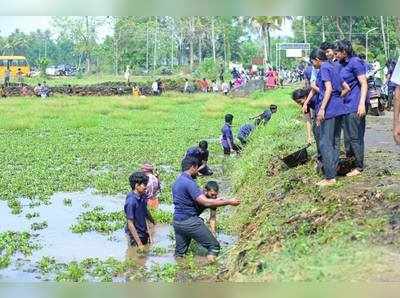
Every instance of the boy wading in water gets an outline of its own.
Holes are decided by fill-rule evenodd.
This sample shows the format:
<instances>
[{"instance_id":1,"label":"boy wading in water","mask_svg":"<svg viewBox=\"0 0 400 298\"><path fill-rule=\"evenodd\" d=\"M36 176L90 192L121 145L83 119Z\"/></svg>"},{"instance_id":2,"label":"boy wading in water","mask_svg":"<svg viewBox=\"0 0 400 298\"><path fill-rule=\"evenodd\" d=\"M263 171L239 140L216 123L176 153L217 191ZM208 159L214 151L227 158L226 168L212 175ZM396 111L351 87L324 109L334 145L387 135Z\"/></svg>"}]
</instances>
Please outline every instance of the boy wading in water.
<instances>
[{"instance_id":1,"label":"boy wading in water","mask_svg":"<svg viewBox=\"0 0 400 298\"><path fill-rule=\"evenodd\" d=\"M130 185L132 189L127 195L124 207L124 210L127 221L125 228L128 240L128 248L127 257L130 258L137 259L144 266L144 257L139 255L146 250L146 246L152 242L151 235L148 227L149 221L155 226L155 222L147 208L146 189L149 179L143 172L134 172L129 178Z\"/></svg>"},{"instance_id":2,"label":"boy wading in water","mask_svg":"<svg viewBox=\"0 0 400 298\"><path fill-rule=\"evenodd\" d=\"M182 161L181 167L182 173L175 181L172 187L172 192L174 207L174 215L173 224L175 235L176 244L175 251L175 257L182 257L187 253L191 240L193 239L202 246L207 249L207 260L212 263L218 255L220 250L220 245L213 233L199 216L204 209L209 208L215 208L228 205L235 206L239 205L240 201L236 199L226 199L216 198L217 192L212 186L204 193L196 184L195 179L198 173L199 165L198 159L191 157L185 157Z\"/></svg>"}]
</instances>

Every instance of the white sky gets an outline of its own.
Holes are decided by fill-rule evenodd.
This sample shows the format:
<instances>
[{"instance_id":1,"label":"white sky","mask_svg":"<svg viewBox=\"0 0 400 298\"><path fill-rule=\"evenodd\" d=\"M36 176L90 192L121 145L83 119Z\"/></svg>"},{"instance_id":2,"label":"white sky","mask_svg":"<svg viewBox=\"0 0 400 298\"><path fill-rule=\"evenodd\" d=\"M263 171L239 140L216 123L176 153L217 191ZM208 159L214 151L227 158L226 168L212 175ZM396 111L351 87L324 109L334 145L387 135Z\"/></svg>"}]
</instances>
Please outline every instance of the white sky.
<instances>
[{"instance_id":1,"label":"white sky","mask_svg":"<svg viewBox=\"0 0 400 298\"><path fill-rule=\"evenodd\" d=\"M7 36L13 32L18 28L20 30L25 33L29 33L38 29L44 30L48 29L51 30L51 16L0 16L0 36ZM271 36L275 37L282 36L293 36L293 32L291 28L292 22L287 20L282 26L282 30L278 30L271 33ZM101 39L108 35L112 33L112 29L108 26L104 26L99 32Z\"/></svg>"}]
</instances>

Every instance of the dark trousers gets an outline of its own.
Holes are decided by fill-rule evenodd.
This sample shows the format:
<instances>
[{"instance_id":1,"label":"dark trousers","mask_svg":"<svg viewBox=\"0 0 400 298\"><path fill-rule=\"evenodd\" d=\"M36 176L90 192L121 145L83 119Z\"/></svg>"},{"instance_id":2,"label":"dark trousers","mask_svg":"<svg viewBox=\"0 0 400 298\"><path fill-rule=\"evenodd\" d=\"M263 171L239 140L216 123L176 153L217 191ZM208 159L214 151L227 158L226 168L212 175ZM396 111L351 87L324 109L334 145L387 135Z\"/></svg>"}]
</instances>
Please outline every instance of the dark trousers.
<instances>
[{"instance_id":1,"label":"dark trousers","mask_svg":"<svg viewBox=\"0 0 400 298\"><path fill-rule=\"evenodd\" d=\"M198 172L204 176L209 176L213 175L213 171L206 165Z\"/></svg>"},{"instance_id":2,"label":"dark trousers","mask_svg":"<svg viewBox=\"0 0 400 298\"><path fill-rule=\"evenodd\" d=\"M339 161L339 154L340 138L343 116L338 116L338 117L325 120L321 123L320 128L320 135L319 146L322 157L322 159L325 177L327 179L334 179L337 174L337 168Z\"/></svg>"},{"instance_id":3,"label":"dark trousers","mask_svg":"<svg viewBox=\"0 0 400 298\"><path fill-rule=\"evenodd\" d=\"M187 252L192 239L193 239L206 249L208 250L208 255L212 255L217 256L220 250L220 245L218 241L211 232L200 217L195 216L183 221L175 221L174 219L173 225L175 233L176 246L175 249L175 256L179 257L183 257Z\"/></svg>"},{"instance_id":4,"label":"dark trousers","mask_svg":"<svg viewBox=\"0 0 400 298\"><path fill-rule=\"evenodd\" d=\"M355 157L356 167L361 172L364 168L364 139L366 124L365 117L359 118L356 113L350 113L352 114L345 115L343 121L344 136L344 140L346 152L346 157Z\"/></svg>"},{"instance_id":5,"label":"dark trousers","mask_svg":"<svg viewBox=\"0 0 400 298\"><path fill-rule=\"evenodd\" d=\"M312 123L312 129L314 137L315 143L316 141L317 155L317 160L318 162L322 162L322 157L320 149L320 144L319 146L320 140L320 127L317 126L316 119L316 115L314 111L311 119Z\"/></svg>"},{"instance_id":6,"label":"dark trousers","mask_svg":"<svg viewBox=\"0 0 400 298\"><path fill-rule=\"evenodd\" d=\"M238 137L239 140L242 145L245 146L247 143L247 141L242 137Z\"/></svg>"}]
</instances>

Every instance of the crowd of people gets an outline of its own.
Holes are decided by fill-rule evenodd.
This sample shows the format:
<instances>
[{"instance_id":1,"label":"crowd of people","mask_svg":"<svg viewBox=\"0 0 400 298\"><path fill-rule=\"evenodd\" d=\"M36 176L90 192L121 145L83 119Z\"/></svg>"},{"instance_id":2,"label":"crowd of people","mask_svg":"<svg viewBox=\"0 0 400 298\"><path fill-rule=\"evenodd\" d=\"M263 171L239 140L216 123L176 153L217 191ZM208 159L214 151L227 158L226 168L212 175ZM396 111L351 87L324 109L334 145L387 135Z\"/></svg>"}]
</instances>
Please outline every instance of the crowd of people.
<instances>
[{"instance_id":1,"label":"crowd of people","mask_svg":"<svg viewBox=\"0 0 400 298\"><path fill-rule=\"evenodd\" d=\"M228 199L219 198L219 184L213 180L207 181L202 190L197 184L196 177L200 176L212 176L213 172L208 164L209 155L208 142L202 139L197 146L191 147L187 150L181 162L181 173L176 179L172 186L172 195L174 207L173 224L175 239L175 258L181 258L187 254L191 241L194 240L207 250L207 260L212 263L220 251L220 244L216 237L216 220L217 208L223 206L238 206L241 202L236 198ZM129 179L131 190L127 195L124 207L127 223L125 229L128 241L128 255L138 256L137 252L145 253L149 244L153 243L152 228L156 223L148 209L158 207L157 195L160 190L160 178L153 165L146 163L141 167L140 171L134 172ZM258 115L248 120L254 120L254 124L246 123L239 128L237 136L243 147L248 142L251 135L259 125L268 123L272 116L277 110L277 105L272 105ZM233 153L239 153L242 147L234 142L232 127L234 115L226 114L224 118L224 123L221 129L221 135L220 142L224 155L228 156ZM200 216L206 209L210 209L209 228ZM129 253L132 249L137 253Z\"/></svg>"},{"instance_id":2,"label":"crowd of people","mask_svg":"<svg viewBox=\"0 0 400 298\"><path fill-rule=\"evenodd\" d=\"M340 146L343 140L346 159L354 161L352 170L345 176L351 177L362 174L364 167L365 144L364 139L366 124L366 117L369 98L368 93L367 74L369 69L377 66L369 66L365 59L365 56L359 55L354 51L351 42L347 40L341 40L334 43L324 42L310 53L310 64L304 72L307 88L295 90L292 95L293 100L299 105L306 116L308 141L311 142L311 135L313 133L317 149L317 166L323 173L324 179L317 183L321 186L335 185L339 163ZM388 71L389 81L394 71L394 67Z\"/></svg>"}]
</instances>

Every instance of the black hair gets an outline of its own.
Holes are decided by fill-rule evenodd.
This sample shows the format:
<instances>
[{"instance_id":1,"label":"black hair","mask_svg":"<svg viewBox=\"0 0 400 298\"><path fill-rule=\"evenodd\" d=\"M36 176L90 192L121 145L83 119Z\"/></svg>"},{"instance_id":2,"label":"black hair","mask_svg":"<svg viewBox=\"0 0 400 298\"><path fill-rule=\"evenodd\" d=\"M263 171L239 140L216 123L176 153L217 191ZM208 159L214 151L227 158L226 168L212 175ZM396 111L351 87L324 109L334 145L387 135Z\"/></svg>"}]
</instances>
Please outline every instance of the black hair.
<instances>
[{"instance_id":1,"label":"black hair","mask_svg":"<svg viewBox=\"0 0 400 298\"><path fill-rule=\"evenodd\" d=\"M322 61L326 61L327 59L325 52L325 51L320 48L316 48L312 50L310 54L310 61L313 60L318 59Z\"/></svg>"},{"instance_id":2,"label":"black hair","mask_svg":"<svg viewBox=\"0 0 400 298\"><path fill-rule=\"evenodd\" d=\"M189 156L187 156L182 160L181 164L181 168L182 172L189 170L192 166L200 166L200 162L197 158Z\"/></svg>"},{"instance_id":3,"label":"black hair","mask_svg":"<svg viewBox=\"0 0 400 298\"><path fill-rule=\"evenodd\" d=\"M204 150L207 150L208 146L208 142L204 140L203 140L199 142L199 147Z\"/></svg>"},{"instance_id":4,"label":"black hair","mask_svg":"<svg viewBox=\"0 0 400 298\"><path fill-rule=\"evenodd\" d=\"M272 104L271 104L269 108L270 108L271 111L274 110L276 111L278 107L276 106L278 105Z\"/></svg>"},{"instance_id":5,"label":"black hair","mask_svg":"<svg viewBox=\"0 0 400 298\"><path fill-rule=\"evenodd\" d=\"M231 114L226 114L225 117L225 122L231 124L232 124L233 119L233 115Z\"/></svg>"},{"instance_id":6,"label":"black hair","mask_svg":"<svg viewBox=\"0 0 400 298\"><path fill-rule=\"evenodd\" d=\"M308 89L297 89L293 91L292 95L292 99L295 101L297 101L308 96L310 90Z\"/></svg>"},{"instance_id":7,"label":"black hair","mask_svg":"<svg viewBox=\"0 0 400 298\"><path fill-rule=\"evenodd\" d=\"M329 50L327 49L332 49L332 51L335 47L333 46L335 45L329 42L322 42L320 46L320 49L324 51Z\"/></svg>"},{"instance_id":8,"label":"black hair","mask_svg":"<svg viewBox=\"0 0 400 298\"><path fill-rule=\"evenodd\" d=\"M354 51L351 43L349 40L343 39L344 40L340 40L335 43L335 51L341 52L345 52L349 57L354 56Z\"/></svg>"},{"instance_id":9,"label":"black hair","mask_svg":"<svg viewBox=\"0 0 400 298\"><path fill-rule=\"evenodd\" d=\"M208 191L213 190L217 192L219 191L219 186L217 182L215 181L208 181L205 186L205 189Z\"/></svg>"},{"instance_id":10,"label":"black hair","mask_svg":"<svg viewBox=\"0 0 400 298\"><path fill-rule=\"evenodd\" d=\"M133 190L134 190L136 185L140 185L142 184L147 185L147 184L149 180L148 176L142 172L138 171L140 172L135 172L130 175L129 180L130 185Z\"/></svg>"}]
</instances>

